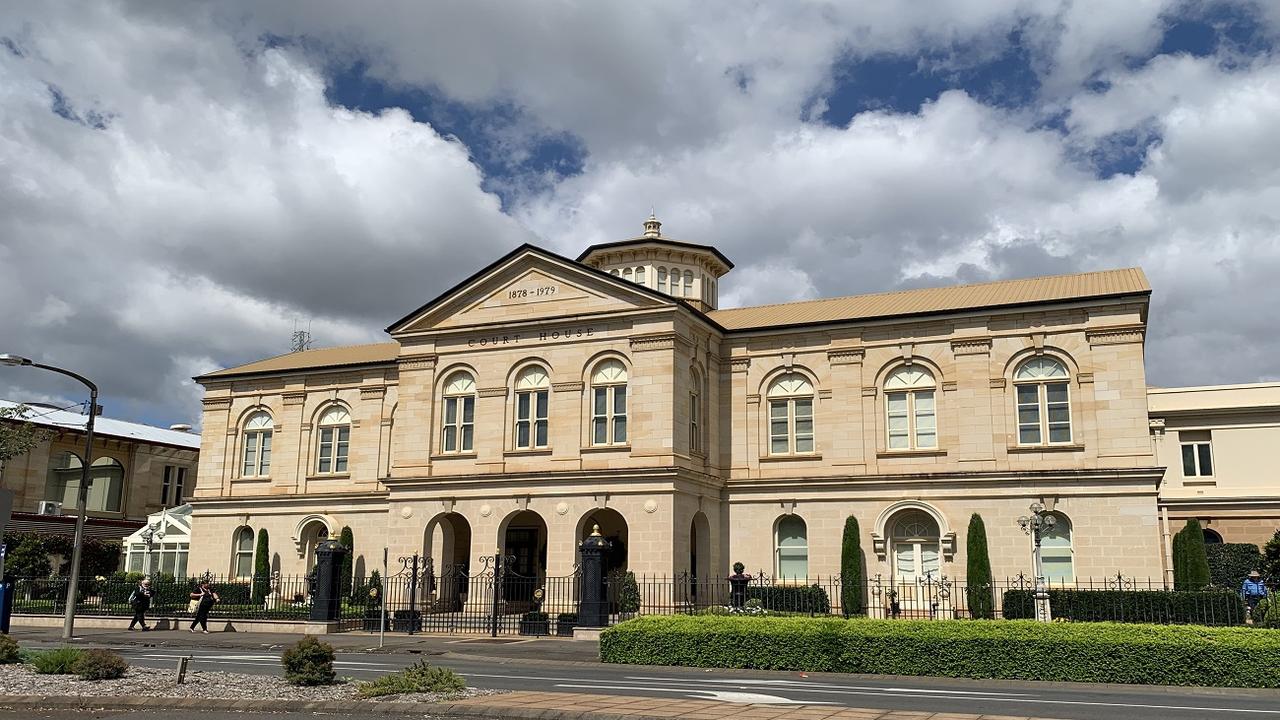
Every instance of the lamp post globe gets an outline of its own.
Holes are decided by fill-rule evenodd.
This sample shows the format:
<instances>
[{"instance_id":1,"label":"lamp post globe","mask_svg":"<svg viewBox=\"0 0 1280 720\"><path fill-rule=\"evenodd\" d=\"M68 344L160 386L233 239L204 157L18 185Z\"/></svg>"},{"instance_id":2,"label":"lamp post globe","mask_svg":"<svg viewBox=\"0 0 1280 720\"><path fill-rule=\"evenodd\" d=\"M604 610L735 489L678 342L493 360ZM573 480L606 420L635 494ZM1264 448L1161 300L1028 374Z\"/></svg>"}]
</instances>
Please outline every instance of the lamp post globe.
<instances>
[{"instance_id":1,"label":"lamp post globe","mask_svg":"<svg viewBox=\"0 0 1280 720\"><path fill-rule=\"evenodd\" d=\"M3 352L0 356L0 365L13 367L26 366L50 371L73 378L89 388L88 418L85 427L85 450L81 465L81 477L77 495L77 513L70 571L67 581L63 632L62 636L64 640L72 639L86 517L87 496L91 479L94 422L99 410L97 402L98 390L96 384L78 373L59 367L35 362L26 357Z\"/></svg>"}]
</instances>

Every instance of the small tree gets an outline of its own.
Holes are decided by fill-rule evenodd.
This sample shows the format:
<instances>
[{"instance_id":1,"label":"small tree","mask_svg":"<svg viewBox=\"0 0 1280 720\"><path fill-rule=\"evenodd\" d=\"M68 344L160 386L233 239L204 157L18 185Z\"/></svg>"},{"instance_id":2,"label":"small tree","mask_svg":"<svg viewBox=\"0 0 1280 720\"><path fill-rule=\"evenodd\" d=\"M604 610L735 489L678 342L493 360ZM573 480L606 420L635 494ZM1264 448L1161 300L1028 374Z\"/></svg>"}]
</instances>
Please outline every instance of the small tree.
<instances>
[{"instance_id":1,"label":"small tree","mask_svg":"<svg viewBox=\"0 0 1280 720\"><path fill-rule=\"evenodd\" d=\"M270 592L270 569L269 538L268 531L262 527L258 532L254 558L253 603L262 604Z\"/></svg>"},{"instance_id":2,"label":"small tree","mask_svg":"<svg viewBox=\"0 0 1280 720\"><path fill-rule=\"evenodd\" d=\"M25 404L12 407L0 408L0 470L12 458L25 454L47 438L48 434L25 419L29 409Z\"/></svg>"},{"instance_id":3,"label":"small tree","mask_svg":"<svg viewBox=\"0 0 1280 720\"><path fill-rule=\"evenodd\" d=\"M24 535L16 546L7 553L5 573L19 577L49 577L53 572L48 553L39 536L33 535Z\"/></svg>"},{"instance_id":4,"label":"small tree","mask_svg":"<svg viewBox=\"0 0 1280 720\"><path fill-rule=\"evenodd\" d=\"M1186 564L1186 554L1184 549L1185 527L1174 534L1171 541L1173 580L1175 590L1183 590L1187 589Z\"/></svg>"},{"instance_id":5,"label":"small tree","mask_svg":"<svg viewBox=\"0 0 1280 720\"><path fill-rule=\"evenodd\" d=\"M349 526L345 526L340 530L339 542L346 550L340 568L340 597L350 597L352 593L354 554L353 550L354 546L353 533Z\"/></svg>"},{"instance_id":6,"label":"small tree","mask_svg":"<svg viewBox=\"0 0 1280 720\"><path fill-rule=\"evenodd\" d=\"M967 582L966 591L968 604L971 616L976 619L990 619L994 617L994 601L989 554L984 522L979 514L975 513L971 517L968 528L966 541L967 563Z\"/></svg>"},{"instance_id":7,"label":"small tree","mask_svg":"<svg viewBox=\"0 0 1280 720\"><path fill-rule=\"evenodd\" d=\"M1277 530L1272 537L1263 547L1262 565L1259 569L1267 583L1274 589L1280 582L1280 530Z\"/></svg>"},{"instance_id":8,"label":"small tree","mask_svg":"<svg viewBox=\"0 0 1280 720\"><path fill-rule=\"evenodd\" d=\"M1202 527L1197 519L1190 519L1174 539L1174 558L1175 590L1201 590L1210 584L1210 573L1204 544Z\"/></svg>"},{"instance_id":9,"label":"small tree","mask_svg":"<svg viewBox=\"0 0 1280 720\"><path fill-rule=\"evenodd\" d=\"M312 636L306 636L285 650L282 656L282 664L284 668L286 680L291 684L307 686L332 684L336 678L333 667L334 653L333 647Z\"/></svg>"},{"instance_id":10,"label":"small tree","mask_svg":"<svg viewBox=\"0 0 1280 720\"><path fill-rule=\"evenodd\" d=\"M860 530L857 518L852 515L846 518L842 539L841 566L841 606L844 617L859 616L864 613L863 598L863 560L860 542Z\"/></svg>"}]
</instances>

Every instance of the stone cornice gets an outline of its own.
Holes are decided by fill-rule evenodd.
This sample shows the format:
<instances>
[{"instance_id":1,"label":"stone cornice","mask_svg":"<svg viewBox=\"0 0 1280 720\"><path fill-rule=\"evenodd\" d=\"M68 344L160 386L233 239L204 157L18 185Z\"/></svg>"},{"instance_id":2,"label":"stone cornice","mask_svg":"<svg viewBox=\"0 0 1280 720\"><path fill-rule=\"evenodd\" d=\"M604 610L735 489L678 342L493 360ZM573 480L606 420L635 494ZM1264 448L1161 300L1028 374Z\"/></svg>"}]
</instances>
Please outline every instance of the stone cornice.
<instances>
[{"instance_id":1,"label":"stone cornice","mask_svg":"<svg viewBox=\"0 0 1280 720\"><path fill-rule=\"evenodd\" d=\"M638 352L662 350L670 350L674 348L677 337L676 333L656 333L656 334L636 336L630 338L630 346L633 352Z\"/></svg>"},{"instance_id":2,"label":"stone cornice","mask_svg":"<svg viewBox=\"0 0 1280 720\"><path fill-rule=\"evenodd\" d=\"M1141 325L1129 325L1103 328L1086 329L1086 338L1090 345L1106 345L1140 343L1144 341L1145 327Z\"/></svg>"},{"instance_id":3,"label":"stone cornice","mask_svg":"<svg viewBox=\"0 0 1280 720\"><path fill-rule=\"evenodd\" d=\"M495 387L480 388L476 391L479 397L497 397L504 396L508 393L508 388L504 386L497 386Z\"/></svg>"},{"instance_id":4,"label":"stone cornice","mask_svg":"<svg viewBox=\"0 0 1280 720\"><path fill-rule=\"evenodd\" d=\"M282 394L283 405L287 406L294 406L304 404L306 396L306 391L291 391Z\"/></svg>"},{"instance_id":5,"label":"stone cornice","mask_svg":"<svg viewBox=\"0 0 1280 720\"><path fill-rule=\"evenodd\" d=\"M206 397L202 399L202 405L205 410L213 410L226 409L230 407L232 403L232 398L228 397Z\"/></svg>"},{"instance_id":6,"label":"stone cornice","mask_svg":"<svg viewBox=\"0 0 1280 720\"><path fill-rule=\"evenodd\" d=\"M384 397L386 393L386 386L362 386L360 389L360 395L362 399L371 399Z\"/></svg>"},{"instance_id":7,"label":"stone cornice","mask_svg":"<svg viewBox=\"0 0 1280 720\"><path fill-rule=\"evenodd\" d=\"M397 360L398 369L405 370L435 369L438 360L438 356L434 354L423 354L425 355L403 356Z\"/></svg>"},{"instance_id":8,"label":"stone cornice","mask_svg":"<svg viewBox=\"0 0 1280 720\"><path fill-rule=\"evenodd\" d=\"M827 352L828 361L830 365L860 364L863 360L865 352L862 348L847 348L841 348L829 349Z\"/></svg>"},{"instance_id":9,"label":"stone cornice","mask_svg":"<svg viewBox=\"0 0 1280 720\"><path fill-rule=\"evenodd\" d=\"M551 388L556 392L573 392L583 390L585 386L582 381L571 381L569 382L553 383Z\"/></svg>"},{"instance_id":10,"label":"stone cornice","mask_svg":"<svg viewBox=\"0 0 1280 720\"><path fill-rule=\"evenodd\" d=\"M747 357L736 357L729 360L731 372L736 373L743 373L748 371L751 363L751 358Z\"/></svg>"},{"instance_id":11,"label":"stone cornice","mask_svg":"<svg viewBox=\"0 0 1280 720\"><path fill-rule=\"evenodd\" d=\"M989 354L992 346L991 338L987 337L981 338L969 338L953 339L951 342L952 353L957 356L970 355Z\"/></svg>"}]
</instances>

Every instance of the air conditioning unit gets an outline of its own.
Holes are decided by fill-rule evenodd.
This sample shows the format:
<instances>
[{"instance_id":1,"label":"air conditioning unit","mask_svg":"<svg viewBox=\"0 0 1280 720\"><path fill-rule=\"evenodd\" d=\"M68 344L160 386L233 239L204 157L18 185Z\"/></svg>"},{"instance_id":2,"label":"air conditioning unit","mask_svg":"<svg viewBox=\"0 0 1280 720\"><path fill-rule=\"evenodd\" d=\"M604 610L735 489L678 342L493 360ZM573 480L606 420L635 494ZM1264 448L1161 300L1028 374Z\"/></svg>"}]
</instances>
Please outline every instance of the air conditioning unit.
<instances>
[{"instance_id":1,"label":"air conditioning unit","mask_svg":"<svg viewBox=\"0 0 1280 720\"><path fill-rule=\"evenodd\" d=\"M37 514L42 515L52 515L56 516L62 514L62 503L53 501L41 501L38 503Z\"/></svg>"}]
</instances>

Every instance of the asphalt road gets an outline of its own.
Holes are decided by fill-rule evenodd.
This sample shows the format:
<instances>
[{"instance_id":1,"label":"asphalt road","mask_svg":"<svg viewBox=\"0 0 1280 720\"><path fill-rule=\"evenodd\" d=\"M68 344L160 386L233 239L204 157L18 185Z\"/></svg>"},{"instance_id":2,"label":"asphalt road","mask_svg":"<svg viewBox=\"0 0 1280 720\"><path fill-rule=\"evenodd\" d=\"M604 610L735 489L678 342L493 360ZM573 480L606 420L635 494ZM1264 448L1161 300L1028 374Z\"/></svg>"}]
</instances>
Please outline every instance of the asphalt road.
<instances>
[{"instance_id":1,"label":"asphalt road","mask_svg":"<svg viewBox=\"0 0 1280 720\"><path fill-rule=\"evenodd\" d=\"M24 710L18 711L0 709L0 720L132 720L136 718L147 720L174 720L175 713L170 710L51 710L40 711ZM388 714L384 712L366 713L341 713L294 712L282 713L203 710L194 714L201 720L388 720Z\"/></svg>"},{"instance_id":2,"label":"asphalt road","mask_svg":"<svg viewBox=\"0 0 1280 720\"><path fill-rule=\"evenodd\" d=\"M335 666L339 675L367 679L404 667L423 657L461 673L473 687L668 697L783 704L824 704L868 708L1091 720L1215 720L1221 718L1280 718L1280 692L1264 691L1112 686L918 678L892 678L754 671L728 671L549 662L518 662L446 655L339 653ZM192 669L280 674L279 655L242 650L192 649ZM151 667L173 667L182 651L162 648L134 648L121 651L135 665Z\"/></svg>"}]
</instances>

